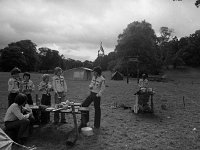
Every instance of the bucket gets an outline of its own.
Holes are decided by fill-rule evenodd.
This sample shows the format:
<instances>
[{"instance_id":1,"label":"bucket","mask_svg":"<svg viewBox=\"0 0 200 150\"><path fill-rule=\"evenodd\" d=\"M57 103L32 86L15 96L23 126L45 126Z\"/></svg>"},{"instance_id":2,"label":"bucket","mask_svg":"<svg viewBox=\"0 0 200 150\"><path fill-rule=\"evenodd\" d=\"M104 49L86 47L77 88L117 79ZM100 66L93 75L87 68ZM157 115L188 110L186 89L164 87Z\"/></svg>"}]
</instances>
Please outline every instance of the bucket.
<instances>
[{"instance_id":1,"label":"bucket","mask_svg":"<svg viewBox=\"0 0 200 150\"><path fill-rule=\"evenodd\" d=\"M93 131L91 127L85 127L81 128L81 133L82 131L83 135L88 136L92 136L93 135Z\"/></svg>"}]
</instances>

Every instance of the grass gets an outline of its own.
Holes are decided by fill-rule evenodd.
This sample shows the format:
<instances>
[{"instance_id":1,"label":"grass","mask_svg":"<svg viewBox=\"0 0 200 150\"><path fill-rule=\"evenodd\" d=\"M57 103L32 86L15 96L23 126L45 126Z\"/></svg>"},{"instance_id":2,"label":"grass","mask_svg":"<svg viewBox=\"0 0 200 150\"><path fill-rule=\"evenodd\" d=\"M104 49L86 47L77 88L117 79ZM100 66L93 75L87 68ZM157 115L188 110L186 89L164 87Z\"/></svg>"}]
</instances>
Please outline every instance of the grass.
<instances>
[{"instance_id":1,"label":"grass","mask_svg":"<svg viewBox=\"0 0 200 150\"><path fill-rule=\"evenodd\" d=\"M60 126L47 125L46 127L36 129L29 141L28 145L36 145L39 150L55 150L53 149L62 150L66 149L79 150L94 150L92 149L99 150L119 150L123 149L128 150L190 150L196 150L200 149L200 129L199 125L200 111L199 93L200 89L200 71L195 69L189 69L185 70L171 70L166 73L169 82L150 82L150 86L157 92L154 96L155 110L154 115L150 114L133 114L131 110L122 108L112 109L113 104L116 103L120 106L122 104L132 107L135 99L134 94L137 90L137 83L135 79L130 80L128 85L125 80L121 81L114 81L110 80L110 73L105 73L107 86L101 100L102 118L100 134L89 137L86 137L81 134L75 146L71 148L67 148L65 144L67 133L72 130L73 126L72 116L68 115L67 117L68 123L64 125ZM68 89L68 94L67 96L70 101L81 102L87 97L89 81L71 81L67 81ZM7 81L9 77L9 73L0 73L0 79L1 83L0 85L1 117L0 115L1 123L5 113L7 104ZM31 77L36 86L41 81L41 74L31 74ZM88 125L93 126L94 111L93 106L90 106L90 121ZM161 108L162 104L166 105L166 111ZM38 93L37 89L33 95L33 96ZM79 121L81 116L77 116ZM184 97L185 107L183 102Z\"/></svg>"}]
</instances>

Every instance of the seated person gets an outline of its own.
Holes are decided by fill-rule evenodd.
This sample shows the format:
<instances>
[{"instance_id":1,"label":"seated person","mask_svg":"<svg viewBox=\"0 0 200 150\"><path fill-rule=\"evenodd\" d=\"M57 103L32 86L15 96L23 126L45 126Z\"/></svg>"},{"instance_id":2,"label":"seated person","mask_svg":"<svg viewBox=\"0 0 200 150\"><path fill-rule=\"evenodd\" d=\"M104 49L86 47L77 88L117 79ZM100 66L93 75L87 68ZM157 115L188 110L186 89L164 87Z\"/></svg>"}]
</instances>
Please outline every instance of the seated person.
<instances>
[{"instance_id":1,"label":"seated person","mask_svg":"<svg viewBox=\"0 0 200 150\"><path fill-rule=\"evenodd\" d=\"M147 88L148 86L148 82L147 75L146 74L142 74L142 78L140 79L139 80L139 84L138 82L139 89L143 88Z\"/></svg>"},{"instance_id":2,"label":"seated person","mask_svg":"<svg viewBox=\"0 0 200 150\"><path fill-rule=\"evenodd\" d=\"M25 144L24 143L29 135L30 127L30 122L29 118L33 117L32 112L33 111L28 111L27 114L24 115L22 112L25 110L23 106L25 105L27 101L27 96L24 94L20 93L16 96L15 101L11 106L7 109L7 111L5 115L4 121L5 125L7 131L17 131L16 143L17 142L21 144ZM30 109L25 109L28 110Z\"/></svg>"},{"instance_id":3,"label":"seated person","mask_svg":"<svg viewBox=\"0 0 200 150\"><path fill-rule=\"evenodd\" d=\"M141 111L149 111L150 108L149 107L148 103L150 95L149 95L148 91L147 87L148 89L148 83L147 74L142 74L142 78L140 79L138 84L139 88L139 91L137 92L138 96L138 100L139 108ZM144 92L143 90L144 88Z\"/></svg>"}]
</instances>

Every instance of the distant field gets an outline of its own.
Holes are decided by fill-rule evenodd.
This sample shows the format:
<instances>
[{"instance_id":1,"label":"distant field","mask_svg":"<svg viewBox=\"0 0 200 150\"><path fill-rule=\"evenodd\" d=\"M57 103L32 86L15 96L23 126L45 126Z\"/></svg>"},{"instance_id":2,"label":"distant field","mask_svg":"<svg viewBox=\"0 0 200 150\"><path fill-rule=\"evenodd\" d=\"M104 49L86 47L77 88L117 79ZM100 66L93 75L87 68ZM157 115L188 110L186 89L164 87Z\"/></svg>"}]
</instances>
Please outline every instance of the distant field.
<instances>
[{"instance_id":1,"label":"distant field","mask_svg":"<svg viewBox=\"0 0 200 150\"><path fill-rule=\"evenodd\" d=\"M101 131L99 135L88 137L86 137L81 134L75 146L70 149L77 150L122 150L120 149L129 150L199 150L200 148L200 91L200 71L196 69L188 69L186 70L171 70L166 72L166 76L169 80L166 82L150 82L150 86L154 89L156 93L154 97L155 109L155 115L147 114L133 114L131 110L122 108L112 109L113 104L117 102L118 106L122 104L129 106L133 106L135 98L134 94L137 90L137 86L136 79L131 79L128 85L125 80L121 81L114 81L110 80L110 72L105 73L107 86L102 98L102 114ZM39 150L55 150L53 149L62 150L66 149L65 142L66 134L72 129L73 125L71 116L67 116L68 120L68 124L57 127L50 125L41 129L38 129L32 136L29 141L28 145L36 145ZM89 81L67 81L68 89L68 99L72 101L81 102L87 97ZM4 115L7 104L7 81L9 77L9 73L0 73L0 89L1 93L0 97L1 105L1 122ZM31 74L31 78L36 85L41 81L41 74ZM90 120L89 125L93 127L93 121L94 111L93 106L90 106ZM166 110L161 109L162 104L166 105ZM185 102L185 106L184 108L183 97ZM78 121L80 118L78 115Z\"/></svg>"}]
</instances>

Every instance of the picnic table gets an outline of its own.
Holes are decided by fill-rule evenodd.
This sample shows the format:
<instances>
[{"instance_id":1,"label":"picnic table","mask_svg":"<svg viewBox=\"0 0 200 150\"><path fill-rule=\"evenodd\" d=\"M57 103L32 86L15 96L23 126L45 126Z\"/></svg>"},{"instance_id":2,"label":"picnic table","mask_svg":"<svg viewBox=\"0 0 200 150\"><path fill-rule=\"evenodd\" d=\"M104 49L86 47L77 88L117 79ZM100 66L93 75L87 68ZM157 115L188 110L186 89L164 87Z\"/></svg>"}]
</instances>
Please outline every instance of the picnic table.
<instances>
[{"instance_id":1,"label":"picnic table","mask_svg":"<svg viewBox=\"0 0 200 150\"><path fill-rule=\"evenodd\" d=\"M40 106L34 105L30 105L30 107L32 110L32 111L37 113L40 114L41 111L44 111L53 113L57 112L61 113L72 114L73 118L75 133L76 131L76 135L75 139L77 139L79 137L79 133L78 128L77 119L76 115L89 111L89 108L87 107L81 107L81 103L77 103L72 102L71 101L69 105L64 105L62 106L64 107L59 107L63 105L61 104L56 106L57 107L52 107L44 105L38 105ZM40 120L40 116L38 115L38 119L37 117L36 120Z\"/></svg>"}]
</instances>

